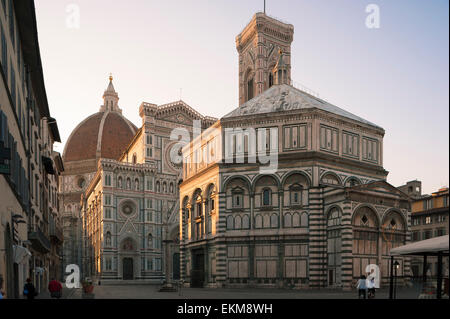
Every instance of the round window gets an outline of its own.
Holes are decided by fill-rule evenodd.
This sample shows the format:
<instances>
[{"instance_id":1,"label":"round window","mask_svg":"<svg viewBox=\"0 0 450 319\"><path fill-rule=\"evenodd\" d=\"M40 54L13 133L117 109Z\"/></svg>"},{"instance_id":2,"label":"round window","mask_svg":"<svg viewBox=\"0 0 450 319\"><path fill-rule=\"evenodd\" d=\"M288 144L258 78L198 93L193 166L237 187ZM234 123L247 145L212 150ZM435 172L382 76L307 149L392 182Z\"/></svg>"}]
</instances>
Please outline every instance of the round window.
<instances>
[{"instance_id":1,"label":"round window","mask_svg":"<svg viewBox=\"0 0 450 319\"><path fill-rule=\"evenodd\" d=\"M134 212L134 204L129 202L127 202L123 204L121 210L123 214L129 216L127 215L132 215Z\"/></svg>"},{"instance_id":2,"label":"round window","mask_svg":"<svg viewBox=\"0 0 450 319\"><path fill-rule=\"evenodd\" d=\"M78 179L78 187L82 189L82 187L83 189L86 183L85 179L81 177L81 178Z\"/></svg>"}]
</instances>

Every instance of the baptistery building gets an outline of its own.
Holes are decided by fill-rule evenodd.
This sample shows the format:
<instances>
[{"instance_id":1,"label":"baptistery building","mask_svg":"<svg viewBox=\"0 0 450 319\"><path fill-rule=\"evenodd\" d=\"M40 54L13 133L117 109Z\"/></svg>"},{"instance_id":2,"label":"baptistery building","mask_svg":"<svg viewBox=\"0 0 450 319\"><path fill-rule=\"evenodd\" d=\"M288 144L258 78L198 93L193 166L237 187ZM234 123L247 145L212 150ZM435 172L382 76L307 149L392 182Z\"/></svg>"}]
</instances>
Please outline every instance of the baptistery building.
<instances>
[{"instance_id":1,"label":"baptistery building","mask_svg":"<svg viewBox=\"0 0 450 319\"><path fill-rule=\"evenodd\" d=\"M383 167L383 147L384 129L377 125L292 86L291 75L291 46L295 28L259 12L235 40L239 56L239 107L220 119L183 149L183 178L179 193L181 278L191 287L223 287L262 286L307 288L330 287L353 289L358 278L365 273L377 277L383 287L389 276L389 250L410 241L410 198L386 181L388 173ZM409 259L399 258L397 274L402 279L410 274Z\"/></svg>"}]
</instances>

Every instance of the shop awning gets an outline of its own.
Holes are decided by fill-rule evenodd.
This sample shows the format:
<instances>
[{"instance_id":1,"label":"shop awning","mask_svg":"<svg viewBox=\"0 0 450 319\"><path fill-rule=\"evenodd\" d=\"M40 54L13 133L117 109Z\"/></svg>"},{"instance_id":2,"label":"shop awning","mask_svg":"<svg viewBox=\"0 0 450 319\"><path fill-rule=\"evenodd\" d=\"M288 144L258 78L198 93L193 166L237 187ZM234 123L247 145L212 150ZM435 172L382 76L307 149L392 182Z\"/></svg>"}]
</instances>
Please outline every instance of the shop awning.
<instances>
[{"instance_id":1,"label":"shop awning","mask_svg":"<svg viewBox=\"0 0 450 319\"><path fill-rule=\"evenodd\" d=\"M14 261L15 263L19 264L24 262L25 260L26 262L26 257L30 257L31 255L30 251L26 248L21 246L15 245L13 245Z\"/></svg>"},{"instance_id":2,"label":"shop awning","mask_svg":"<svg viewBox=\"0 0 450 319\"><path fill-rule=\"evenodd\" d=\"M391 256L410 255L437 255L441 252L444 256L449 254L449 235L446 235L412 243L392 249L391 248L390 254Z\"/></svg>"}]
</instances>

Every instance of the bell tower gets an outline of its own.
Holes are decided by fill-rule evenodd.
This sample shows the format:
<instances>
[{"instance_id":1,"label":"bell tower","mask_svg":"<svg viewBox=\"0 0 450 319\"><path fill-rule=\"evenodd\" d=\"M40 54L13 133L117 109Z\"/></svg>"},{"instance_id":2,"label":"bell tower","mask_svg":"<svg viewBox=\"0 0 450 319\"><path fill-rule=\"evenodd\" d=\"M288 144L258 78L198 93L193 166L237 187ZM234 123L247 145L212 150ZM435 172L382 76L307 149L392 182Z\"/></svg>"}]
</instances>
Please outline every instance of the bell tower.
<instances>
[{"instance_id":1,"label":"bell tower","mask_svg":"<svg viewBox=\"0 0 450 319\"><path fill-rule=\"evenodd\" d=\"M264 13L260 13L255 14L250 22L236 38L236 47L239 54L239 105L243 104L254 97L260 94L275 84L291 84L291 44L293 40L294 29L293 25L285 23L268 16ZM278 72L281 68L283 72ZM277 76L282 73L282 77Z\"/></svg>"}]
</instances>

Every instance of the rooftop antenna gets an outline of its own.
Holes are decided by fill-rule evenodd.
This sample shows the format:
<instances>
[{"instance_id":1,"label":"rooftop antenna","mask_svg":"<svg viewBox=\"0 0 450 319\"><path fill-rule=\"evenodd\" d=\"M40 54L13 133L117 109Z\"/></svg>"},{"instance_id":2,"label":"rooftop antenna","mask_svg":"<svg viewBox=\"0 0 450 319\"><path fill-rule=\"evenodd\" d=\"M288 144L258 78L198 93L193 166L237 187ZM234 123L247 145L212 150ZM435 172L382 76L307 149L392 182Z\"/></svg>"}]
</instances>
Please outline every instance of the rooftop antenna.
<instances>
[{"instance_id":1,"label":"rooftop antenna","mask_svg":"<svg viewBox=\"0 0 450 319\"><path fill-rule=\"evenodd\" d=\"M264 0L264 14L266 14L266 0Z\"/></svg>"}]
</instances>

